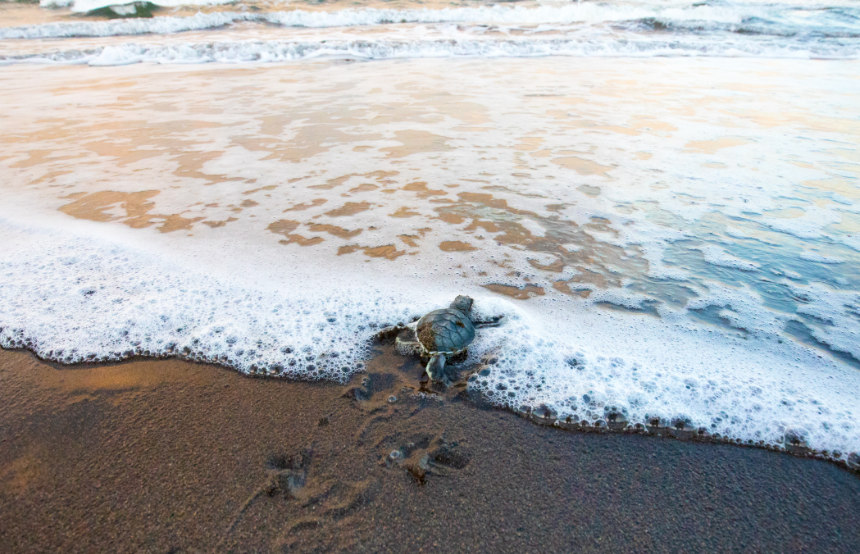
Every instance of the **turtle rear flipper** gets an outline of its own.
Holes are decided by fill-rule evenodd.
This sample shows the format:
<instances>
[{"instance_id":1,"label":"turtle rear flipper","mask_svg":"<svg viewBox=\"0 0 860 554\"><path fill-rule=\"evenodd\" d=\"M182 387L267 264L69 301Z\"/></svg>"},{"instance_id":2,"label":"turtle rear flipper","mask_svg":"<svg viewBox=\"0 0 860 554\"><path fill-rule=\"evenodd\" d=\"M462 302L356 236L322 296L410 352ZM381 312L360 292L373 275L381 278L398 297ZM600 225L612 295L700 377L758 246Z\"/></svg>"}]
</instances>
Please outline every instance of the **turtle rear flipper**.
<instances>
[{"instance_id":1,"label":"turtle rear flipper","mask_svg":"<svg viewBox=\"0 0 860 554\"><path fill-rule=\"evenodd\" d=\"M420 355L422 351L420 343L416 339L414 330L407 328L403 328L397 336L395 340L395 351L399 354L405 356Z\"/></svg>"},{"instance_id":2,"label":"turtle rear flipper","mask_svg":"<svg viewBox=\"0 0 860 554\"><path fill-rule=\"evenodd\" d=\"M399 322L399 324L383 328L373 335L373 341L379 343L387 341L395 337L404 330L409 328L405 325Z\"/></svg>"},{"instance_id":3,"label":"turtle rear flipper","mask_svg":"<svg viewBox=\"0 0 860 554\"><path fill-rule=\"evenodd\" d=\"M426 366L426 372L432 381L442 381L448 377L445 373L445 354L436 354L430 358Z\"/></svg>"}]
</instances>

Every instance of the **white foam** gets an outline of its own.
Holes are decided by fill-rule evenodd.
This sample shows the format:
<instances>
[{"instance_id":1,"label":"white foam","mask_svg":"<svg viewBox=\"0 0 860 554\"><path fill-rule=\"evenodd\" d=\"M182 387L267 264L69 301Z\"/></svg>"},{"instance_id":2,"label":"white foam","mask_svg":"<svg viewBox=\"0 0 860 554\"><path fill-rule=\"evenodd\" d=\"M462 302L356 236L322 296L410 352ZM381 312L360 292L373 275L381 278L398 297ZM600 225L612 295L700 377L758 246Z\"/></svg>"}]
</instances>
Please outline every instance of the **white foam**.
<instances>
[{"instance_id":1,"label":"white foam","mask_svg":"<svg viewBox=\"0 0 860 554\"><path fill-rule=\"evenodd\" d=\"M158 356L172 355L228 365L246 373L258 372L304 379L343 379L361 368L373 324L400 322L415 309L411 304L430 306L426 300L410 300L394 289L384 292L370 286L359 291L339 286L324 287L325 277L316 275L311 287L298 269L278 283L268 282L256 287L222 276L218 277L182 266L161 253L149 253L144 249L106 240L101 236L69 233L65 239L49 228L22 227L2 220L3 236L16 245L5 250L0 266L3 282L0 304L0 346L27 347L43 358L64 362L120 360L135 355Z\"/></svg>"},{"instance_id":2,"label":"white foam","mask_svg":"<svg viewBox=\"0 0 860 554\"><path fill-rule=\"evenodd\" d=\"M258 19L285 26L319 28L349 26L362 26L395 23L472 23L525 25L548 24L595 23L633 20L650 17L664 17L668 20L710 22L729 24L738 24L744 19L744 12L737 9L712 8L707 6L692 6L677 8L630 3L615 5L588 2L557 5L529 6L508 6L502 5L433 9L398 9L352 8L329 11L319 11L295 10L260 14ZM102 0L75 0L54 2L44 0L44 7L71 6L74 12L86 12L105 7L120 6L132 2L114 2ZM153 4L164 7L217 5L233 3L233 0L149 0ZM759 8L751 8L756 13L760 13Z\"/></svg>"},{"instance_id":3,"label":"white foam","mask_svg":"<svg viewBox=\"0 0 860 554\"><path fill-rule=\"evenodd\" d=\"M804 207L803 213L799 217L789 218L769 217L762 220L763 224L773 229L804 239L816 239L828 235L826 227L841 221L840 211L813 205Z\"/></svg>"},{"instance_id":4,"label":"white foam","mask_svg":"<svg viewBox=\"0 0 860 554\"><path fill-rule=\"evenodd\" d=\"M123 65L131 63L236 63L275 62L323 58L372 60L414 58L481 57L609 56L651 57L662 56L705 56L854 59L860 55L860 29L827 35L834 23L819 21L816 9L802 23L790 22L792 10L781 7L753 5L709 6L694 4L658 5L635 2L607 4L589 2L560 5L518 6L490 6L438 9L348 9L332 11L295 10L275 12L223 11L190 15L103 21L73 21L14 27L0 27L0 39L29 39L150 35L145 43L79 43L68 40L58 44L24 43L5 45L0 64L29 63L63 63L103 65ZM751 33L735 32L756 18L768 21L765 29ZM169 39L168 35L188 31L206 32L206 38L196 36L185 41ZM672 32L653 33L649 25L656 21L671 27ZM105 4L101 2L78 2L73 9L88 10ZM289 35L271 30L272 25L294 29ZM294 37L302 29L330 29ZM788 32L780 28L782 24L791 26Z\"/></svg>"},{"instance_id":5,"label":"white foam","mask_svg":"<svg viewBox=\"0 0 860 554\"><path fill-rule=\"evenodd\" d=\"M761 304L761 298L757 293L746 287L734 288L710 282L707 286L708 290L689 302L686 307L690 310L704 310L717 307L719 316L725 320L733 327L739 330L772 338L778 337L784 327L787 316L765 309Z\"/></svg>"},{"instance_id":6,"label":"white foam","mask_svg":"<svg viewBox=\"0 0 860 554\"><path fill-rule=\"evenodd\" d=\"M539 237L543 237L546 233L546 229L537 222L529 218L523 218L518 222L533 235Z\"/></svg>"},{"instance_id":7,"label":"white foam","mask_svg":"<svg viewBox=\"0 0 860 554\"><path fill-rule=\"evenodd\" d=\"M837 257L824 255L817 252L809 251L804 251L798 256L803 260L830 265L846 263L844 259Z\"/></svg>"},{"instance_id":8,"label":"white foam","mask_svg":"<svg viewBox=\"0 0 860 554\"><path fill-rule=\"evenodd\" d=\"M561 5L509 6L502 5L437 9L387 9L367 8L330 11L232 12L199 13L185 17L166 16L143 19L61 22L29 26L0 28L0 39L21 39L159 34L219 28L237 23L249 22L295 28L375 28L405 26L426 26L434 33L459 35L461 44L447 49L441 42L432 46L436 53L429 52L427 29L413 28L410 34L419 45L408 50L418 57L478 55L500 56L571 55L644 56L736 56L854 58L858 55L860 31L855 25L843 29L826 17L825 11L810 9L811 16L797 21L791 19L794 9L779 5L767 6L749 4L725 6L644 4L637 2L608 3L578 2ZM96 2L76 2L73 9L85 11L107 4ZM672 29L671 33L654 33L650 26L655 22ZM753 20L766 21L758 28L739 34ZM485 39L476 50L477 38L497 36L499 45ZM528 46L529 40L510 42L514 35L533 38L535 44ZM164 0L163 5L176 5L172 0ZM374 48L377 52L386 48L382 45ZM555 39L540 42L539 37ZM199 57L198 63L208 61Z\"/></svg>"},{"instance_id":9,"label":"white foam","mask_svg":"<svg viewBox=\"0 0 860 554\"><path fill-rule=\"evenodd\" d=\"M608 317L595 318L592 313L573 312L566 306L556 308L555 317L567 312L563 333L557 333L559 318L542 316L542 321L522 319L515 325L480 335L480 349L499 352L499 360L487 376L477 376L471 385L491 398L493 402L515 409L547 407L559 418L591 423L604 419L609 409L623 413L629 421L642 423L657 417L667 426L674 418L728 437L781 445L785 431L792 429L818 448L837 449L843 453L860 447L857 431L857 402L839 384L844 377L853 391L859 377L849 370L833 375L825 367L832 365L813 354L791 346L789 353L774 341L758 339L753 349L741 338L726 340L704 331L652 324L654 318ZM541 307L552 309L548 302Z\"/></svg>"},{"instance_id":10,"label":"white foam","mask_svg":"<svg viewBox=\"0 0 860 554\"><path fill-rule=\"evenodd\" d=\"M114 47L110 46L105 48L97 55L89 59L88 63L92 66L111 66L126 65L135 63L139 63L143 59L140 53L131 48Z\"/></svg>"},{"instance_id":11,"label":"white foam","mask_svg":"<svg viewBox=\"0 0 860 554\"><path fill-rule=\"evenodd\" d=\"M344 40L294 41L232 41L176 44L132 43L88 49L75 49L0 57L0 64L25 63L85 64L98 65L123 65L136 62L168 64L211 63L267 63L293 61L305 59L347 59L368 60L478 57L483 58L569 56L610 56L649 57L666 55L679 56L706 56L743 55L759 56L763 54L758 47L746 52L733 48L729 53L724 42L705 47L698 41L644 41L640 43L613 43L601 40L594 42L561 39L535 40L518 38L510 39ZM806 58L811 54L807 51L790 48L777 48L764 54L769 57Z\"/></svg>"},{"instance_id":12,"label":"white foam","mask_svg":"<svg viewBox=\"0 0 860 554\"><path fill-rule=\"evenodd\" d=\"M666 266L663 257L666 245L666 241L657 239L650 242L639 245L645 260L649 263L648 275L655 278L669 280L684 281L690 278L690 274L682 269L676 267Z\"/></svg>"},{"instance_id":13,"label":"white foam","mask_svg":"<svg viewBox=\"0 0 860 554\"><path fill-rule=\"evenodd\" d=\"M616 289L596 290L592 289L592 293L589 297L590 302L605 303L635 311L642 311L646 309L644 304L649 298L643 295L627 292L622 289Z\"/></svg>"},{"instance_id":14,"label":"white foam","mask_svg":"<svg viewBox=\"0 0 860 554\"><path fill-rule=\"evenodd\" d=\"M236 3L236 0L142 0L136 1L84 0L40 0L40 6L49 8L70 7L73 12L84 13L98 9L108 7L113 8L116 13L122 15L122 8L130 6L136 3L150 3L162 7L201 6L207 6ZM134 13L133 7L130 13Z\"/></svg>"},{"instance_id":15,"label":"white foam","mask_svg":"<svg viewBox=\"0 0 860 554\"><path fill-rule=\"evenodd\" d=\"M103 238L96 225L63 225L64 231L52 230L50 225L16 224L7 219L0 222L9 246L0 255L0 272L4 285L0 291L0 343L4 348L28 347L42 357L66 363L122 359L135 355L160 356L169 355L224 364L243 371L307 379L343 379L361 369L375 324L401 322L447 300L456 290L442 288L411 298L408 283L373 286L356 271L349 275L352 288L318 273L311 288L300 271L287 272L278 283L261 281L252 266L241 276L226 277L216 272L201 273L164 254L152 255L125 232L110 233L124 242ZM571 300L540 302L530 308L487 295L476 296L478 315L507 315L503 326L481 331L470 356L473 362L490 353L499 358L489 373L470 383L497 404L514 408L548 406L562 418L600 419L611 405L625 414L632 423L679 418L727 436L778 445L787 429L801 433L813 448L850 452L860 448L856 394L860 387L860 375L815 355L803 347L759 339L753 349L742 340L715 336L711 332L589 310Z\"/></svg>"},{"instance_id":16,"label":"white foam","mask_svg":"<svg viewBox=\"0 0 860 554\"><path fill-rule=\"evenodd\" d=\"M790 283L789 285L796 296L803 300L797 309L797 313L812 316L823 323L818 326L809 322L804 322L810 329L813 337L837 351L848 353L856 360L860 360L860 293L835 290L821 283L812 283L806 286Z\"/></svg>"},{"instance_id":17,"label":"white foam","mask_svg":"<svg viewBox=\"0 0 860 554\"><path fill-rule=\"evenodd\" d=\"M758 263L736 257L730 254L720 247L715 245L708 245L697 248L703 253L705 261L711 264L723 267L738 269L745 271L753 271L761 267Z\"/></svg>"},{"instance_id":18,"label":"white foam","mask_svg":"<svg viewBox=\"0 0 860 554\"><path fill-rule=\"evenodd\" d=\"M199 13L184 17L161 16L152 18L122 19L103 21L60 22L18 27L0 27L0 39L29 39L83 37L99 37L148 34L164 34L216 28L238 22L258 19L254 15L229 12L216 12L212 13Z\"/></svg>"}]
</instances>

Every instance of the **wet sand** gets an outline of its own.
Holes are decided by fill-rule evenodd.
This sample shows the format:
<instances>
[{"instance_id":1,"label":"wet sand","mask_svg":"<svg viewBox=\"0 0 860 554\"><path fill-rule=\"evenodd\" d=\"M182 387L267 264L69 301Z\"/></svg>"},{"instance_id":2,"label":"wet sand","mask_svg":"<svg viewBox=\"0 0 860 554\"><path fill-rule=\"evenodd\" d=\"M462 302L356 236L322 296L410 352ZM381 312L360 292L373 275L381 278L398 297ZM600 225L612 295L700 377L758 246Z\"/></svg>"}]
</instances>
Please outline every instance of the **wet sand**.
<instances>
[{"instance_id":1,"label":"wet sand","mask_svg":"<svg viewBox=\"0 0 860 554\"><path fill-rule=\"evenodd\" d=\"M204 551L339 550L392 551L481 549L491 551L672 550L856 551L860 545L860 478L831 463L762 450L633 435L575 433L539 426L504 411L482 409L456 389L436 397L417 393L419 366L381 346L365 372L346 385L246 378L228 369L171 360L142 360L110 365L61 367L41 362L27 352L0 352L0 551Z\"/></svg>"}]
</instances>

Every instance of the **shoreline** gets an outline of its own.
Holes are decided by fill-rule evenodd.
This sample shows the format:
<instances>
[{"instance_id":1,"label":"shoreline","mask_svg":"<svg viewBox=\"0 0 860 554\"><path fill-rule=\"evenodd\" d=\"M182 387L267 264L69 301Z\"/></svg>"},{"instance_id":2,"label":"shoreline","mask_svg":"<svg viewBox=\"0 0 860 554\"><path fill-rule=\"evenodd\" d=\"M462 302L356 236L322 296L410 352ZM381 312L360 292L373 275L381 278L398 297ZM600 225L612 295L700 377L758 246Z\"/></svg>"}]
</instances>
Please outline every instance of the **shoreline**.
<instances>
[{"instance_id":1,"label":"shoreline","mask_svg":"<svg viewBox=\"0 0 860 554\"><path fill-rule=\"evenodd\" d=\"M638 423L630 424L620 412L608 412L608 417L591 422L557 418L552 410L543 405L534 410L530 409L517 410L493 404L478 392L466 390L465 374L461 374L461 381L453 384L449 390L436 385L431 389L423 380L423 371L416 370L415 378L401 384L419 394L424 392L438 396L440 400L456 398L472 404L475 409L497 411L513 414L535 425L549 427L565 432L592 434L638 435L658 439L666 439L705 444L715 444L762 450L830 463L842 469L860 476L860 460L855 452L843 458L835 458L827 451L820 451L809 447L800 437L782 446L769 444L762 441L743 440L708 432L706 428L691 426L680 420L670 422L656 418L646 424ZM82 370L145 362L160 362L201 365L235 373L244 378L267 381L345 386L366 375L366 371L354 374L345 382L322 379L314 380L294 379L264 372L248 374L229 366L201 360L184 359L175 355L165 356L153 356L135 355L125 359L112 361L86 362L67 364L44 358L27 348L7 349L0 347L0 352L17 352L32 356L36 360L57 370ZM390 350L392 340L385 339L372 343L377 352L381 347ZM346 393L361 400L364 393L355 393L362 388L351 386ZM408 357L393 355L409 366ZM473 367L469 372L475 375L476 371ZM413 360L415 366L421 365Z\"/></svg>"},{"instance_id":2,"label":"shoreline","mask_svg":"<svg viewBox=\"0 0 860 554\"><path fill-rule=\"evenodd\" d=\"M0 533L0 546L9 551L114 549L119 550L382 550L464 548L472 544L508 552L539 543L549 548L764 549L833 551L860 544L860 533L851 517L860 507L860 478L834 464L760 449L677 440L659 440L635 434L570 432L537 425L508 411L481 408L456 390L437 399L416 390L419 365L380 346L364 372L345 384L257 379L210 365L173 360L140 360L85 366L53 366L27 352L0 350L0 379L4 383L0 413L0 515L6 523Z\"/></svg>"}]
</instances>

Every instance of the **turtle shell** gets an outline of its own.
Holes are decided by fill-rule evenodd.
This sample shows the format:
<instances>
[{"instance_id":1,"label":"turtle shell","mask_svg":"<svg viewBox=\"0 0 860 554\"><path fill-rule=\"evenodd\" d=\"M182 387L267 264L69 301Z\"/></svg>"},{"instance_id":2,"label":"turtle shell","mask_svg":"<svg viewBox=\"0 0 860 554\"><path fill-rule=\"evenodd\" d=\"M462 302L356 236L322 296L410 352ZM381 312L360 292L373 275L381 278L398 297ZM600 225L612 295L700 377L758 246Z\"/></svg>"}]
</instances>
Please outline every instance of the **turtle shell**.
<instances>
[{"instance_id":1,"label":"turtle shell","mask_svg":"<svg viewBox=\"0 0 860 554\"><path fill-rule=\"evenodd\" d=\"M475 336L475 329L470 317L458 309L446 308L430 312L417 321L416 331L418 340L423 348L430 354L443 353L456 353L462 351L471 343Z\"/></svg>"}]
</instances>

